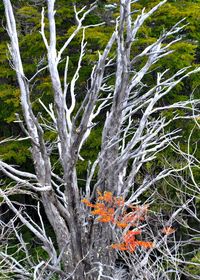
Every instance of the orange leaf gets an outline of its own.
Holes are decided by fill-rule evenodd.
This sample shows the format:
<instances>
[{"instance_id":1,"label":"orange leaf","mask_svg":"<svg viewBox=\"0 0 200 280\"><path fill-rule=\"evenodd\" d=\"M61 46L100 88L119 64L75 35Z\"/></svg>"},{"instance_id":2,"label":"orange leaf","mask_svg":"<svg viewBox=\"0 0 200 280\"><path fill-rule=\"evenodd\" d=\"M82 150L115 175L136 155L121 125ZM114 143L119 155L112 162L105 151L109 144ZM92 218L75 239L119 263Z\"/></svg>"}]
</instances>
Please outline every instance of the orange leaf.
<instances>
[{"instance_id":1,"label":"orange leaf","mask_svg":"<svg viewBox=\"0 0 200 280\"><path fill-rule=\"evenodd\" d=\"M128 249L127 248L125 244L123 243L119 244L113 244L110 246L114 249L120 250L124 251Z\"/></svg>"},{"instance_id":2,"label":"orange leaf","mask_svg":"<svg viewBox=\"0 0 200 280\"><path fill-rule=\"evenodd\" d=\"M125 203L123 198L122 197L118 197L114 199L114 204L119 207L120 207L124 206L124 202Z\"/></svg>"},{"instance_id":3,"label":"orange leaf","mask_svg":"<svg viewBox=\"0 0 200 280\"><path fill-rule=\"evenodd\" d=\"M136 244L142 247L147 248L153 248L154 247L154 243L153 242L141 241L136 241Z\"/></svg>"},{"instance_id":4,"label":"orange leaf","mask_svg":"<svg viewBox=\"0 0 200 280\"><path fill-rule=\"evenodd\" d=\"M113 221L113 217L112 216L108 216L104 215L106 216L102 216L98 218L98 221L103 223L107 223Z\"/></svg>"},{"instance_id":5,"label":"orange leaf","mask_svg":"<svg viewBox=\"0 0 200 280\"><path fill-rule=\"evenodd\" d=\"M85 204L89 207L95 207L95 205L91 203L90 202L90 201L86 199L82 199L81 202Z\"/></svg>"},{"instance_id":6,"label":"orange leaf","mask_svg":"<svg viewBox=\"0 0 200 280\"><path fill-rule=\"evenodd\" d=\"M129 225L128 224L122 221L123 222L120 221L116 223L118 227L123 228L125 228Z\"/></svg>"},{"instance_id":7,"label":"orange leaf","mask_svg":"<svg viewBox=\"0 0 200 280\"><path fill-rule=\"evenodd\" d=\"M134 242L130 243L132 244L128 244L127 248L128 246L128 250L131 254L132 253L135 251L136 247L136 243Z\"/></svg>"},{"instance_id":8,"label":"orange leaf","mask_svg":"<svg viewBox=\"0 0 200 280\"><path fill-rule=\"evenodd\" d=\"M134 240L135 239L135 235L138 235L142 233L142 231L140 230L131 230L129 231L125 234L123 238L126 242L130 240Z\"/></svg>"},{"instance_id":9,"label":"orange leaf","mask_svg":"<svg viewBox=\"0 0 200 280\"><path fill-rule=\"evenodd\" d=\"M162 233L166 234L164 235L169 235L175 232L176 230L174 228L170 227L165 227L162 229Z\"/></svg>"},{"instance_id":10,"label":"orange leaf","mask_svg":"<svg viewBox=\"0 0 200 280\"><path fill-rule=\"evenodd\" d=\"M107 213L113 215L114 215L115 211L114 208L107 208Z\"/></svg>"},{"instance_id":11,"label":"orange leaf","mask_svg":"<svg viewBox=\"0 0 200 280\"><path fill-rule=\"evenodd\" d=\"M98 208L101 209L106 209L106 207L104 203L96 203L94 207L98 209Z\"/></svg>"},{"instance_id":12,"label":"orange leaf","mask_svg":"<svg viewBox=\"0 0 200 280\"><path fill-rule=\"evenodd\" d=\"M135 223L136 221L140 221L144 219L143 217L133 212L127 214L123 217L123 221L127 223Z\"/></svg>"},{"instance_id":13,"label":"orange leaf","mask_svg":"<svg viewBox=\"0 0 200 280\"><path fill-rule=\"evenodd\" d=\"M103 209L98 208L96 209L92 211L91 210L91 214L96 215L100 215L103 216L101 215L106 215L106 211L103 211Z\"/></svg>"},{"instance_id":14,"label":"orange leaf","mask_svg":"<svg viewBox=\"0 0 200 280\"><path fill-rule=\"evenodd\" d=\"M110 192L104 192L104 201L108 202L112 202L112 193Z\"/></svg>"}]
</instances>

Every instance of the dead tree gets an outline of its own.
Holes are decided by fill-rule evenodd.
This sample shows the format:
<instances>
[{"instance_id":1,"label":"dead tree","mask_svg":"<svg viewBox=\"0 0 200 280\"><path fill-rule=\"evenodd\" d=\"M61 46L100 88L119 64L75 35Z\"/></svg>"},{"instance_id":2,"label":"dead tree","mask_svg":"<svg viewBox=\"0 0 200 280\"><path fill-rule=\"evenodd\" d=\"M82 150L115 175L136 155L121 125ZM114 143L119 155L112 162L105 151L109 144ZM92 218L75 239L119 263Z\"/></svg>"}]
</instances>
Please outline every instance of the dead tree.
<instances>
[{"instance_id":1,"label":"dead tree","mask_svg":"<svg viewBox=\"0 0 200 280\"><path fill-rule=\"evenodd\" d=\"M108 247L114 239L112 229L107 225L98 223L89 216L89 211L81 202L81 198L95 199L96 190L111 191L114 195L126 197L127 205L137 203L142 195L158 182L191 167L195 161L191 156L181 155L187 160L184 166L178 170L172 167L164 169L153 177L145 176L141 184L135 188L135 178L145 163L155 160L158 153L173 143L181 135L179 130L170 131L165 128L178 117L175 113L171 120L166 120L161 113L163 110L182 108L190 112L186 117L195 117L199 115L196 106L199 100L190 100L165 106L161 106L160 100L166 96L179 83L186 77L199 71L199 69L191 70L187 68L181 69L170 77L166 77L168 70L158 74L154 87L144 87L143 80L156 62L163 57L171 53L170 46L181 39L175 36L184 28L182 21L173 26L170 30L163 32L157 40L135 56L132 53L132 47L137 37L138 31L146 19L150 17L167 0L162 1L148 12L142 11L134 21L130 5L135 1L125 0L120 0L120 16L116 21L116 26L103 52L99 54L99 58L92 70L90 78L90 85L86 92L81 105L77 110L76 90L82 61L86 49L85 34L90 26L84 26L84 18L97 7L94 3L87 11L85 7L78 11L74 8L77 25L74 31L67 39L61 48L57 50L54 0L47 0L48 25L50 38L45 36L45 8L41 14L41 34L46 50L48 64L43 68L39 69L32 78L27 78L23 68L13 8L10 0L3 0L7 25L7 30L10 40L9 50L11 55L13 69L16 73L21 94L20 99L24 118L17 117L17 121L20 125L25 135L24 139L30 139L32 159L34 166L34 173L27 172L0 160L1 171L16 184L1 191L3 202L12 210L16 217L40 242L48 256L48 260L40 258L37 263L32 260L22 236L19 235L14 222L12 223L13 229L26 255L24 262L28 265L23 267L18 262L12 272L20 274L22 279L54 279L53 275L59 275L60 279L121 279L115 269L114 264L117 257L116 252ZM103 109L105 113L105 121L103 125L101 148L97 158L87 170L84 194L81 193L77 176L77 161L82 160L81 151L91 132L95 127L94 121ZM39 101L48 117L48 122L33 112L30 96L30 87L40 72L47 68L50 75L54 98L54 104L45 104ZM64 52L78 32L82 32L82 39L78 64L72 79L68 79L69 63L70 57L63 57ZM34 194L39 203L36 207L39 223L35 222L28 214L24 205L22 210L11 200L11 195L19 193ZM55 174L52 164L51 150L43 135L46 130L54 131L57 139L50 144L57 153L57 158L62 169L61 174ZM45 225L40 212L41 205L45 212L56 239L56 245L46 233ZM160 269L156 277L156 270L141 275L138 262L138 272L137 279L156 279L163 268L162 260L158 262ZM140 267L147 267L150 252L140 255ZM63 84L61 75L58 70L58 66L62 59L66 60ZM115 81L112 86L108 86L109 75L104 74L113 72L113 64L115 71ZM11 268L15 262L14 256L10 258L4 254L4 262L8 261ZM136 72L136 66L142 60L146 62ZM66 104L66 95L70 95L71 105ZM134 265L133 259L128 259L127 264ZM111 49L115 51L115 57L110 56ZM159 240L157 246L162 246Z\"/></svg>"}]
</instances>

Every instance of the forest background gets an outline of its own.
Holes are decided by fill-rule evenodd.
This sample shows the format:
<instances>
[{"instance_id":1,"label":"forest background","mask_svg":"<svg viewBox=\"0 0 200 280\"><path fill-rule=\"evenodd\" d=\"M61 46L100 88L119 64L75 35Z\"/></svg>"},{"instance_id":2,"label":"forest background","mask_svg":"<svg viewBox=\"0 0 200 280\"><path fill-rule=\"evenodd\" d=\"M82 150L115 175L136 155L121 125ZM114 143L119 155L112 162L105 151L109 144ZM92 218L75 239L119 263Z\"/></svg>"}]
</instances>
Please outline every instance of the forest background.
<instances>
[{"instance_id":1,"label":"forest background","mask_svg":"<svg viewBox=\"0 0 200 280\"><path fill-rule=\"evenodd\" d=\"M187 25L181 33L182 40L170 47L175 51L155 64L145 79L147 84L153 84L156 71L163 71L169 68L171 75L183 67L200 65L200 0L195 1L169 1L158 10L153 16L148 19L139 31L137 40L134 44L134 50L136 54L145 47L155 41L164 30L168 29L181 19L186 18ZM24 136L20 126L16 121L16 114L22 115L20 104L19 95L20 94L15 73L10 62L7 44L9 40L5 27L4 7L0 2L0 16L1 20L0 35L0 140L10 137ZM41 8L45 5L45 1L28 0L12 1L16 18L18 34L24 67L27 77L32 77L38 65L42 66L46 64L45 49L40 32ZM103 21L106 25L88 28L86 33L87 49L84 59L77 91L77 98L79 103L83 101L82 91L86 88L91 69L98 58L98 51L104 50L115 25L115 19L120 13L116 5L117 1L99 1L98 6L85 20L85 24L95 24ZM16 141L10 141L0 146L0 157L8 163L20 166L24 170L30 173L33 169L29 148L30 142L26 140L22 142ZM81 155L85 161L79 160L77 168L80 188L84 188L84 181L87 175L88 160L94 159L100 149L102 124L104 117L102 113L98 120L98 124L85 144ZM57 44L61 46L65 40L74 30L75 22L72 2L67 0L56 0L57 19L56 23L57 31ZM200 73L189 77L180 83L172 91L162 102L166 104L187 100L192 96L199 100L200 96ZM187 150L188 139L190 136L190 148L195 157L200 160L200 151L198 147L200 136L200 130L193 120L186 121L179 119L168 129L177 128L182 128L182 138L178 140L182 150ZM37 101L41 99L44 104L53 102L51 83L48 71L44 70L33 85L31 91L31 100L35 111L43 111L42 105ZM156 163L149 162L141 172L141 178L145 172L152 175L164 164L166 158L176 166L182 166L180 161L170 147L158 154ZM81 34L78 34L64 55L70 55L70 66L69 79L73 74L79 58L79 48L81 41ZM169 199L175 202L178 191L167 183L162 182L157 192L161 194L167 191ZM144 6L148 10L160 1L140 1L134 3L136 17ZM157 198L157 205L152 207L152 211L162 211L167 217L170 206L164 203L162 199ZM196 246L193 252L189 257L189 259L200 264L199 240L195 240ZM176 228L176 223L173 225L178 235L186 236L190 234L189 229L183 231L181 227ZM196 209L200 211L200 194L194 191ZM187 221L187 215L183 219L197 229L200 229L198 221L193 220ZM194 276L199 274L200 270L192 265L187 268ZM32 203L28 197L23 196L15 198L21 203ZM198 168L194 172L197 184L200 182L200 174ZM77 7L81 7L85 4L89 6L90 1L77 1ZM31 234L22 229L25 240L29 240ZM172 109L165 112L166 118L170 118L174 113ZM54 133L46 132L45 139L53 139ZM59 64L59 71L63 72L65 65L64 61ZM33 246L33 255L39 254L37 246ZM147 191L143 196L144 202L149 195ZM50 234L51 228L47 222ZM3 181L5 177L1 174ZM140 180L138 175L138 185ZM6 214L3 219L7 219Z\"/></svg>"}]
</instances>

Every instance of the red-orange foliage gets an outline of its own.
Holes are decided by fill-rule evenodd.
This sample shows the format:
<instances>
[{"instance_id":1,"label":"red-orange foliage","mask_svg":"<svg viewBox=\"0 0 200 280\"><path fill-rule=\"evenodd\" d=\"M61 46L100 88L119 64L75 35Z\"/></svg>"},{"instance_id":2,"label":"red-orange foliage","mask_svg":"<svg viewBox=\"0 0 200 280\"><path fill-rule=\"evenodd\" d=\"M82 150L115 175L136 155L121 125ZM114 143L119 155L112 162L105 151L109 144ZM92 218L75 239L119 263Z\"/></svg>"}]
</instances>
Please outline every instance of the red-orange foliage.
<instances>
[{"instance_id":1,"label":"red-orange foliage","mask_svg":"<svg viewBox=\"0 0 200 280\"><path fill-rule=\"evenodd\" d=\"M132 210L131 212L127 212L123 210L125 206L125 202L123 198L119 197L114 197L111 192L103 192L105 193L98 192L97 202L94 204L87 200L88 199L83 199L82 202L93 209L90 213L98 216L98 221L104 223L110 223L114 224L120 228L125 228L136 227L136 230L129 230L124 233L122 237L123 242L118 244L112 244L111 247L118 250L125 251L134 252L137 246L145 248L151 248L154 246L153 242L141 241L136 239L135 235L139 235L143 232L137 228L141 222L145 220L145 216L148 210L148 205L138 206L134 206L130 205L125 207L128 208ZM118 214L116 214L116 210L119 210Z\"/></svg>"},{"instance_id":2,"label":"red-orange foliage","mask_svg":"<svg viewBox=\"0 0 200 280\"><path fill-rule=\"evenodd\" d=\"M110 245L112 246L110 247L120 250L126 250L132 253L133 252L134 252L137 246L139 246L145 248L150 248L154 247L154 246L153 242L150 242L137 240L135 236L140 234L143 232L140 230L129 230L128 232L123 235L123 243L117 244Z\"/></svg>"}]
</instances>

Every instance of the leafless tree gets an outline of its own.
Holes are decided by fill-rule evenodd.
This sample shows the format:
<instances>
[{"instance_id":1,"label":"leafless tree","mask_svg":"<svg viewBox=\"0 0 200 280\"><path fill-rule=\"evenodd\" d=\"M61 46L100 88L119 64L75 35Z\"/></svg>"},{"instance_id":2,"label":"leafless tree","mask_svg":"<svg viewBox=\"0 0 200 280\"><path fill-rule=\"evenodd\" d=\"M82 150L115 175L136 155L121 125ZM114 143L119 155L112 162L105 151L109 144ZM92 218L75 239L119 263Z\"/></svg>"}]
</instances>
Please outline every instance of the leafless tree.
<instances>
[{"instance_id":1,"label":"leafless tree","mask_svg":"<svg viewBox=\"0 0 200 280\"><path fill-rule=\"evenodd\" d=\"M118 252L129 268L129 272L116 268L114 264L119 255L109 245L121 235L108 224L101 224L91 217L89 210L81 201L83 197L95 201L96 190L109 191L115 195L125 197L127 205L140 203L139 199L143 194L152 189L156 192L155 186L160 182L169 178L177 179L189 190L192 185L196 193L199 188L193 176L192 168L199 164L194 156L183 152L175 140L182 135L180 130L169 131L169 124L181 117L176 112L169 121L161 113L166 110L180 108L188 112L184 118L197 118L199 114L197 107L199 100L192 99L164 106L160 101L179 83L188 76L199 71L200 69L181 69L170 77L168 69L158 75L153 87L146 86L143 81L153 65L161 58L171 53L170 46L181 39L176 35L186 26L181 21L162 33L158 39L135 56L132 52L133 44L137 38L138 31L144 23L166 0L161 2L149 11L142 10L141 14L134 20L131 6L136 1L120 0L120 16L116 21L116 26L103 52L99 54L99 58L92 70L85 96L80 106L76 99L76 90L83 58L86 51L85 33L90 26L84 26L84 18L96 8L95 2L87 10L85 6L80 10L74 9L77 26L60 49L57 50L54 0L47 0L48 25L50 38L45 35L45 7L41 14L41 34L46 50L48 63L30 78L26 76L22 62L14 13L10 0L3 0L7 25L7 30L10 40L9 50L21 93L20 98L23 114L23 118L17 115L17 120L26 137L13 140L20 141L30 138L32 159L34 166L34 173L30 173L8 164L1 159L0 164L1 171L12 181L11 185L1 190L3 201L15 215L10 221L10 227L2 224L2 228L12 230L19 242L19 248L25 255L23 265L7 252L1 253L0 257L8 266L8 270L24 279L53 279L58 275L59 279L74 279L79 280L90 279L170 279L171 273L179 279L178 264L185 261L180 257L179 244L175 239L176 248L169 247L168 241L169 237L151 231L151 226L146 224L146 231L156 244L154 249L137 251L137 254L128 255ZM84 191L80 189L77 174L77 161L82 160L81 151L91 132L96 127L95 120L102 111L106 114L102 130L101 149L96 159L88 167ZM33 112L30 96L30 88L33 82L44 69L49 69L54 97L54 104L44 104L41 99L39 101L44 110L44 117ZM172 147L183 159L183 166L176 168L167 163L166 167L152 176L146 175L138 186L135 182L138 174L145 164L155 160L158 153L168 147ZM47 257L39 256L37 261L30 256L29 249L16 227L16 220L26 227L34 235ZM78 64L72 79L68 79L69 63L70 57L63 57L64 53L78 32L82 32L82 39ZM34 207L38 217L38 223L29 215L28 206L16 204L12 199L12 194L24 194L31 195L38 201ZM181 211L188 208L188 196L174 211L164 224L171 225ZM56 243L47 234L40 208L44 210L53 231ZM52 163L52 149L57 155L57 160L62 170L59 174L55 173ZM56 134L56 140L46 142L44 134L48 129ZM67 60L63 78L58 70L58 65L63 59ZM183 181L181 174L186 169L194 182ZM160 252L154 263L152 258L155 248ZM109 82L111 74L116 76L112 87ZM153 190L148 202L153 202ZM70 106L66 101L69 94L71 102ZM139 70L137 65L142 65ZM2 271L6 271L3 266Z\"/></svg>"}]
</instances>

